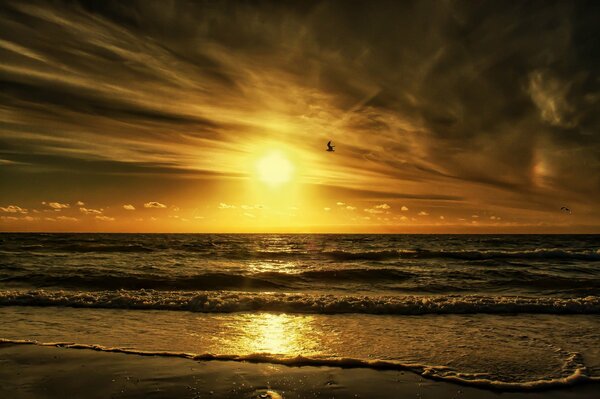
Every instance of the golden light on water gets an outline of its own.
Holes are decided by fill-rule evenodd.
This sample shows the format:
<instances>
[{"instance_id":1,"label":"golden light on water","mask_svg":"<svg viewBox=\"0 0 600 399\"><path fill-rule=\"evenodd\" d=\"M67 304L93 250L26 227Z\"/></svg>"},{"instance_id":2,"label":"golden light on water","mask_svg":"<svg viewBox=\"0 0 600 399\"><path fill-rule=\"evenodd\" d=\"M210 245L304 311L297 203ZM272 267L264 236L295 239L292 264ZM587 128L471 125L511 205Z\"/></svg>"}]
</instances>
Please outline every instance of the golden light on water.
<instances>
[{"instance_id":1,"label":"golden light on water","mask_svg":"<svg viewBox=\"0 0 600 399\"><path fill-rule=\"evenodd\" d=\"M238 347L240 353L266 353L282 355L296 355L314 351L316 341L311 326L313 320L313 316L292 316L285 314L276 314L265 313L249 315L238 322L238 327L241 331L238 342L233 344Z\"/></svg>"}]
</instances>

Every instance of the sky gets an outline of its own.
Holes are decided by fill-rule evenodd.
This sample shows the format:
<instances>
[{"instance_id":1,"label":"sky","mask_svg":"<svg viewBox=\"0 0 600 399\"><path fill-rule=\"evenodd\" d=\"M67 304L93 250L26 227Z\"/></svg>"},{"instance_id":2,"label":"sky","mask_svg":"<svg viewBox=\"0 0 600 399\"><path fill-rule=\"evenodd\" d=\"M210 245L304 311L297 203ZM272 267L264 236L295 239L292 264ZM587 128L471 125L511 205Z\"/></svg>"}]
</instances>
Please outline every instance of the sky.
<instances>
[{"instance_id":1,"label":"sky","mask_svg":"<svg viewBox=\"0 0 600 399\"><path fill-rule=\"evenodd\" d=\"M25 1L2 1L0 11L0 231L209 232L520 233L600 233L600 48L600 1L233 1L203 0L197 1ZM336 151L325 151L331 139Z\"/></svg>"}]
</instances>

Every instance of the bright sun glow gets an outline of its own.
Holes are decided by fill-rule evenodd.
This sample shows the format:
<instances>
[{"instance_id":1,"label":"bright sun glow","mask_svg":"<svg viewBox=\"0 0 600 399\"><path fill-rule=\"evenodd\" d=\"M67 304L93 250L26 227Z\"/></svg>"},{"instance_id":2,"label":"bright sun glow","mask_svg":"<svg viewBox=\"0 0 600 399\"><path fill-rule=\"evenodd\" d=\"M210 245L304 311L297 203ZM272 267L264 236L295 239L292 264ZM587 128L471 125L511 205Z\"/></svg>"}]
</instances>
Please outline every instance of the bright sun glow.
<instances>
[{"instance_id":1,"label":"bright sun glow","mask_svg":"<svg viewBox=\"0 0 600 399\"><path fill-rule=\"evenodd\" d=\"M278 185L289 181L292 177L294 170L292 163L284 156L278 152L274 152L259 160L257 166L258 176L260 180L270 185Z\"/></svg>"}]
</instances>

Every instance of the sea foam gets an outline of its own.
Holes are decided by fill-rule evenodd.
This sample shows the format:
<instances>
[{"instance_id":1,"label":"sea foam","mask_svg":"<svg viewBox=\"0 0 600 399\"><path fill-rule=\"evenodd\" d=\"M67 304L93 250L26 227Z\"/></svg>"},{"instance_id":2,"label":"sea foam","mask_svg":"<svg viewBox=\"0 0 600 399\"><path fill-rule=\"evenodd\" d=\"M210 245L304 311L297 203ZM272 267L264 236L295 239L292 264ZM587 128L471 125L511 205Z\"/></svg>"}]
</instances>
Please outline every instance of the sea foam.
<instances>
[{"instance_id":1,"label":"sea foam","mask_svg":"<svg viewBox=\"0 0 600 399\"><path fill-rule=\"evenodd\" d=\"M136 290L96 291L6 290L0 292L0 306L61 306L85 308L103 308L146 309L216 313L261 311L276 312L326 314L358 313L362 314L401 315L446 314L510 314L523 313L546 314L600 314L600 296L594 296L567 298L555 297L501 296L467 295L433 295L429 296L409 295L395 296L339 295L296 293L265 292L207 291L174 291Z\"/></svg>"},{"instance_id":2,"label":"sea foam","mask_svg":"<svg viewBox=\"0 0 600 399\"><path fill-rule=\"evenodd\" d=\"M506 381L489 378L481 378L478 374L460 373L446 366L436 366L413 363L408 363L392 360L372 360L343 357L313 357L300 355L294 356L284 356L266 353L256 353L243 355L206 353L202 354L168 351L153 351L68 342L40 342L29 340L21 340L0 338L0 345L5 344L51 346L72 349L82 349L145 356L158 356L184 358L199 361L224 361L279 364L292 367L309 366L321 366L345 368L364 368L376 370L386 370L409 371L428 379L500 391L537 391L564 387L584 383L600 383L600 377L588 375L586 366L581 361L578 353L570 353L565 360L563 369L571 369L570 374L561 377L545 378L523 381Z\"/></svg>"}]
</instances>

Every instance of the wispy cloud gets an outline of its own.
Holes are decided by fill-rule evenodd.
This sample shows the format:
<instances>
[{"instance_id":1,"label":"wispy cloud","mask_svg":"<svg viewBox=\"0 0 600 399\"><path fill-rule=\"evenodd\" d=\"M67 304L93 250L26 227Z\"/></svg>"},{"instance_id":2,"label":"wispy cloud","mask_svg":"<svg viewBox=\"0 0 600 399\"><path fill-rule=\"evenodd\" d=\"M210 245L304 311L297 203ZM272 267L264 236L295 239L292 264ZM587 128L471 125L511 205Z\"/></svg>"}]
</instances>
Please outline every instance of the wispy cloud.
<instances>
[{"instance_id":1,"label":"wispy cloud","mask_svg":"<svg viewBox=\"0 0 600 399\"><path fill-rule=\"evenodd\" d=\"M82 207L78 209L80 210L79 211L87 215L99 215L103 213L103 211L102 210L89 208Z\"/></svg>"},{"instance_id":2,"label":"wispy cloud","mask_svg":"<svg viewBox=\"0 0 600 399\"><path fill-rule=\"evenodd\" d=\"M164 208L168 207L166 205L159 202L153 201L152 201L144 204L144 207L147 208Z\"/></svg>"},{"instance_id":3,"label":"wispy cloud","mask_svg":"<svg viewBox=\"0 0 600 399\"><path fill-rule=\"evenodd\" d=\"M47 204L50 208L57 209L66 209L70 208L70 204L66 203L52 202L47 202L49 203L44 203L42 204Z\"/></svg>"},{"instance_id":4,"label":"wispy cloud","mask_svg":"<svg viewBox=\"0 0 600 399\"><path fill-rule=\"evenodd\" d=\"M55 218L56 220L60 221L75 222L79 221L79 219L74 217L64 216L59 216Z\"/></svg>"},{"instance_id":5,"label":"wispy cloud","mask_svg":"<svg viewBox=\"0 0 600 399\"><path fill-rule=\"evenodd\" d=\"M24 208L22 208L16 205L9 205L5 207L0 207L0 211L2 212L11 213L20 213L24 214L28 213L28 210Z\"/></svg>"},{"instance_id":6,"label":"wispy cloud","mask_svg":"<svg viewBox=\"0 0 600 399\"><path fill-rule=\"evenodd\" d=\"M99 216L95 216L95 219L102 221L115 221L115 219L116 218L107 216L101 215Z\"/></svg>"}]
</instances>

